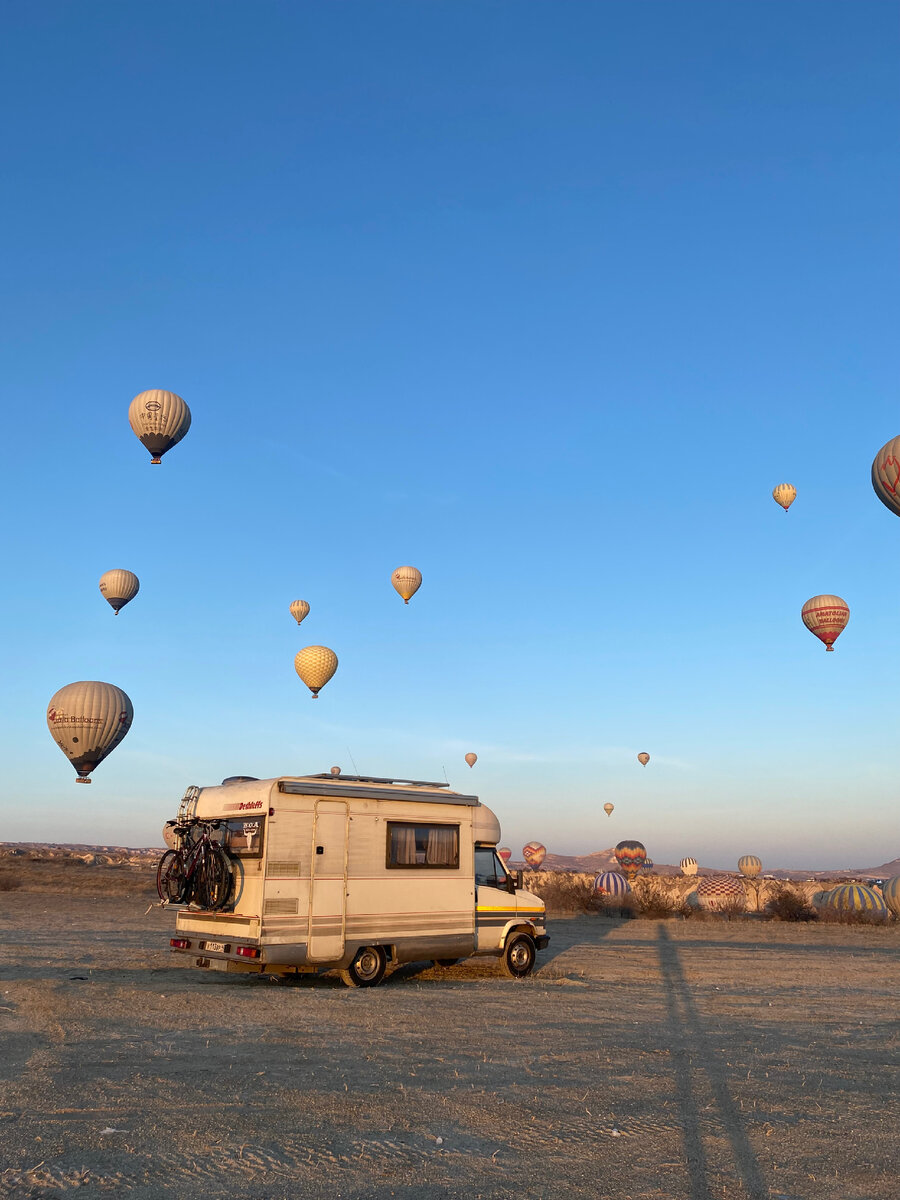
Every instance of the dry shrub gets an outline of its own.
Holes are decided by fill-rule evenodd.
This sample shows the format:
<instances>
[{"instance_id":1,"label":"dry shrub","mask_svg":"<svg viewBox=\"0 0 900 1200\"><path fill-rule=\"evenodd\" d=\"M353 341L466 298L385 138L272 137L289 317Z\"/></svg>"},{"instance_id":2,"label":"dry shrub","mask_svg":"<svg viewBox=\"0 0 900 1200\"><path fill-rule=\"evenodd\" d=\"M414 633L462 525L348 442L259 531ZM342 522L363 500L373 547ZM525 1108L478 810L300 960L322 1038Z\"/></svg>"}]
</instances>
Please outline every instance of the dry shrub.
<instances>
[{"instance_id":1,"label":"dry shrub","mask_svg":"<svg viewBox=\"0 0 900 1200\"><path fill-rule=\"evenodd\" d=\"M845 909L840 909L825 905L818 910L817 917L820 922L826 924L875 926L884 926L887 922L887 915L883 913L872 911Z\"/></svg>"},{"instance_id":2,"label":"dry shrub","mask_svg":"<svg viewBox=\"0 0 900 1200\"><path fill-rule=\"evenodd\" d=\"M524 878L524 887L544 901L548 915L561 914L586 913L596 910L593 888L593 876L566 872L539 871L541 872L526 872Z\"/></svg>"},{"instance_id":3,"label":"dry shrub","mask_svg":"<svg viewBox=\"0 0 900 1200\"><path fill-rule=\"evenodd\" d=\"M768 901L765 907L766 914L775 920L786 922L803 922L817 920L820 915L806 897L793 889L784 885L780 885Z\"/></svg>"},{"instance_id":4,"label":"dry shrub","mask_svg":"<svg viewBox=\"0 0 900 1200\"><path fill-rule=\"evenodd\" d=\"M22 886L22 879L19 872L2 871L0 874L0 892L16 890Z\"/></svg>"}]
</instances>

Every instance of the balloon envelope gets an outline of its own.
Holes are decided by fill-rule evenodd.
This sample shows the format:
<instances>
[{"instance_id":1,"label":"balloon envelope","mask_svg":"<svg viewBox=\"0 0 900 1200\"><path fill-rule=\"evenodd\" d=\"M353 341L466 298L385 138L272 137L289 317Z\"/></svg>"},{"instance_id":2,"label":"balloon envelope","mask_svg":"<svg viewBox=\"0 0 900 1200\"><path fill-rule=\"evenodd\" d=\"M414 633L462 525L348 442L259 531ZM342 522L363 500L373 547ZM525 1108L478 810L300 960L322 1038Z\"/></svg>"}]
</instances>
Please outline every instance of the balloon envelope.
<instances>
[{"instance_id":1,"label":"balloon envelope","mask_svg":"<svg viewBox=\"0 0 900 1200\"><path fill-rule=\"evenodd\" d=\"M900 917L900 876L895 876L885 882L883 886L882 893L883 898L888 908L894 916Z\"/></svg>"},{"instance_id":2,"label":"balloon envelope","mask_svg":"<svg viewBox=\"0 0 900 1200\"><path fill-rule=\"evenodd\" d=\"M594 890L596 894L607 896L618 896L627 894L631 890L629 884L623 875L616 872L600 872L594 880Z\"/></svg>"},{"instance_id":3,"label":"balloon envelope","mask_svg":"<svg viewBox=\"0 0 900 1200\"><path fill-rule=\"evenodd\" d=\"M128 416L132 430L151 455L151 463L159 464L162 456L185 436L191 426L191 413L185 401L175 393L162 390L147 390L135 396L130 405Z\"/></svg>"},{"instance_id":4,"label":"balloon envelope","mask_svg":"<svg viewBox=\"0 0 900 1200\"><path fill-rule=\"evenodd\" d=\"M900 517L900 435L885 444L878 453L873 462L871 475L873 487L877 496L888 509L896 515Z\"/></svg>"},{"instance_id":5,"label":"balloon envelope","mask_svg":"<svg viewBox=\"0 0 900 1200\"><path fill-rule=\"evenodd\" d=\"M296 600L290 604L290 611L299 625L308 614L310 610L309 604L304 600Z\"/></svg>"},{"instance_id":6,"label":"balloon envelope","mask_svg":"<svg viewBox=\"0 0 900 1200\"><path fill-rule=\"evenodd\" d=\"M391 578L392 585L407 605L422 583L422 575L416 568L408 565L399 567L393 571Z\"/></svg>"},{"instance_id":7,"label":"balloon envelope","mask_svg":"<svg viewBox=\"0 0 900 1200\"><path fill-rule=\"evenodd\" d=\"M140 586L138 578L135 574L128 570L122 569L113 569L104 573L99 580L99 589L104 597L113 609L115 615L137 595Z\"/></svg>"},{"instance_id":8,"label":"balloon envelope","mask_svg":"<svg viewBox=\"0 0 900 1200\"><path fill-rule=\"evenodd\" d=\"M614 810L614 804L607 802L609 803L604 804L603 809L608 817L611 815Z\"/></svg>"},{"instance_id":9,"label":"balloon envelope","mask_svg":"<svg viewBox=\"0 0 900 1200\"><path fill-rule=\"evenodd\" d=\"M701 907L709 911L719 911L725 909L742 909L746 904L746 892L740 879L734 876L722 875L724 876L706 876L699 881L696 891L697 899Z\"/></svg>"},{"instance_id":10,"label":"balloon envelope","mask_svg":"<svg viewBox=\"0 0 900 1200\"><path fill-rule=\"evenodd\" d=\"M796 488L792 485L788 483L783 483L776 486L773 490L772 495L774 500L787 512L797 495Z\"/></svg>"},{"instance_id":11,"label":"balloon envelope","mask_svg":"<svg viewBox=\"0 0 900 1200\"><path fill-rule=\"evenodd\" d=\"M638 760L644 767L648 764L650 760L650 755L646 752L642 752L637 755Z\"/></svg>"},{"instance_id":12,"label":"balloon envelope","mask_svg":"<svg viewBox=\"0 0 900 1200\"><path fill-rule=\"evenodd\" d=\"M338 659L333 650L323 646L313 645L301 649L295 657L294 664L297 674L310 690L314 699L318 697L319 690L333 677L338 665Z\"/></svg>"},{"instance_id":13,"label":"balloon envelope","mask_svg":"<svg viewBox=\"0 0 900 1200\"><path fill-rule=\"evenodd\" d=\"M888 909L885 900L869 887L857 884L845 884L832 889L828 894L826 903L830 907L842 911L869 912L876 915L887 916Z\"/></svg>"},{"instance_id":14,"label":"balloon envelope","mask_svg":"<svg viewBox=\"0 0 900 1200\"><path fill-rule=\"evenodd\" d=\"M47 712L47 724L53 738L76 770L79 782L90 783L89 775L95 768L125 737L133 721L133 707L127 694L115 685L98 681L79 681L59 689L50 700Z\"/></svg>"},{"instance_id":15,"label":"balloon envelope","mask_svg":"<svg viewBox=\"0 0 900 1200\"><path fill-rule=\"evenodd\" d=\"M684 857L680 863L680 868L684 876L696 876L698 871L698 863L693 857Z\"/></svg>"},{"instance_id":16,"label":"balloon envelope","mask_svg":"<svg viewBox=\"0 0 900 1200\"><path fill-rule=\"evenodd\" d=\"M803 622L810 631L825 644L827 651L832 651L834 642L849 622L849 607L843 599L834 595L824 594L813 597L804 604L801 613Z\"/></svg>"},{"instance_id":17,"label":"balloon envelope","mask_svg":"<svg viewBox=\"0 0 900 1200\"><path fill-rule=\"evenodd\" d=\"M738 862L738 869L743 876L749 878L754 878L760 874L762 865L761 861L758 857L751 855L741 856Z\"/></svg>"},{"instance_id":18,"label":"balloon envelope","mask_svg":"<svg viewBox=\"0 0 900 1200\"><path fill-rule=\"evenodd\" d=\"M504 863L508 863L511 857L512 849L505 847L501 847L497 852L499 856Z\"/></svg>"},{"instance_id":19,"label":"balloon envelope","mask_svg":"<svg viewBox=\"0 0 900 1200\"><path fill-rule=\"evenodd\" d=\"M614 856L621 870L629 880L635 877L641 869L647 856L645 847L639 841L629 840L623 840L618 843L614 850Z\"/></svg>"},{"instance_id":20,"label":"balloon envelope","mask_svg":"<svg viewBox=\"0 0 900 1200\"><path fill-rule=\"evenodd\" d=\"M531 841L524 846L522 852L523 857L526 863L531 869L536 870L540 868L546 856L547 851L545 846L539 842L535 841Z\"/></svg>"},{"instance_id":21,"label":"balloon envelope","mask_svg":"<svg viewBox=\"0 0 900 1200\"><path fill-rule=\"evenodd\" d=\"M465 761L471 769L477 761L478 756L474 752L470 752L465 755Z\"/></svg>"}]
</instances>

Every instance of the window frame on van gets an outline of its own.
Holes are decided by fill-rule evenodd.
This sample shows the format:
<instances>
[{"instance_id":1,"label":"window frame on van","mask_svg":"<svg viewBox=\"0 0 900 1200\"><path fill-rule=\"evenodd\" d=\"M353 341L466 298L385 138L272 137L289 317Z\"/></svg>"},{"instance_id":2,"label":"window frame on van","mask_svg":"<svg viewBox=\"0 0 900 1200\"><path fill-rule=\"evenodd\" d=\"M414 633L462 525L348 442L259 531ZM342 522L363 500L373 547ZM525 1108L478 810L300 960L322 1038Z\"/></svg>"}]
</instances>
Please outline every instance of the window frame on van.
<instances>
[{"instance_id":1,"label":"window frame on van","mask_svg":"<svg viewBox=\"0 0 900 1200\"><path fill-rule=\"evenodd\" d=\"M390 819L386 820L386 848L385 865L388 870L417 870L442 871L459 870L461 862L460 847L460 837L461 827L459 822L420 821L413 820ZM392 829L401 828L413 828L414 830L449 829L455 832L455 862L451 864L436 864L424 862L402 863L392 861Z\"/></svg>"}]
</instances>

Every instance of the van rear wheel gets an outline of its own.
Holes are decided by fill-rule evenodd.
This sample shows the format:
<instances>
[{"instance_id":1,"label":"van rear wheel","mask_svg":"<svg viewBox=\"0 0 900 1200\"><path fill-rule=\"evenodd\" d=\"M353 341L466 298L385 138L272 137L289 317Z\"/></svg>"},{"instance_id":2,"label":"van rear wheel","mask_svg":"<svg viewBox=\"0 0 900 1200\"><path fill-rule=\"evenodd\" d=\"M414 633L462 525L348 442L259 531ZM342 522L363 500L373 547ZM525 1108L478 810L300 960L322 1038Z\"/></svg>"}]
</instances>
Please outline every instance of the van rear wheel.
<instances>
[{"instance_id":1,"label":"van rear wheel","mask_svg":"<svg viewBox=\"0 0 900 1200\"><path fill-rule=\"evenodd\" d=\"M518 979L524 978L532 972L536 959L536 949L534 941L528 934L520 933L511 936L505 945L501 961L502 969L507 976Z\"/></svg>"},{"instance_id":2,"label":"van rear wheel","mask_svg":"<svg viewBox=\"0 0 900 1200\"><path fill-rule=\"evenodd\" d=\"M381 947L366 946L359 949L349 967L340 971L341 978L345 985L353 987L373 987L378 985L384 977L387 963L385 952Z\"/></svg>"}]
</instances>

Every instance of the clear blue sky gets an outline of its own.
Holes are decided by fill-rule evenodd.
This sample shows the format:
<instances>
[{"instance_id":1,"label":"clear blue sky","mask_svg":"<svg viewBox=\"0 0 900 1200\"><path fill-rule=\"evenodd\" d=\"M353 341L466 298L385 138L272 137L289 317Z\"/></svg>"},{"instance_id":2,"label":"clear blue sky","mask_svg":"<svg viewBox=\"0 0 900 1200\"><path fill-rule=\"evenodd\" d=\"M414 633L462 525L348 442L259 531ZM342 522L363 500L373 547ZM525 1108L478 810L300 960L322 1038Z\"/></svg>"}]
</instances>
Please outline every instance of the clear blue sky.
<instances>
[{"instance_id":1,"label":"clear blue sky","mask_svg":"<svg viewBox=\"0 0 900 1200\"><path fill-rule=\"evenodd\" d=\"M691 855L719 867L754 851L769 865L870 865L896 855L900 523L875 499L867 475L876 450L900 431L898 395L898 15L893 3L465 3L116 3L9 6L0 57L3 110L4 553L2 687L3 838L154 843L187 784L353 767L367 773L436 778L479 793L497 812L511 847L536 836L558 853L587 852L638 836L658 862ZM87 677L119 683L135 703L133 730L83 789L45 727L46 702L60 685ZM155 468L126 423L131 396L153 386L183 394L195 418L189 436ZM852 618L832 655L801 626L802 602L820 592L844 596ZM315 705L293 672L293 653L309 642L333 646L341 666ZM115 620L96 582L112 566L139 574L140 596ZM425 582L407 609L389 586L392 568L415 563ZM800 492L788 516L769 497L786 479ZM286 609L299 596L313 607L299 630Z\"/></svg>"}]
</instances>

